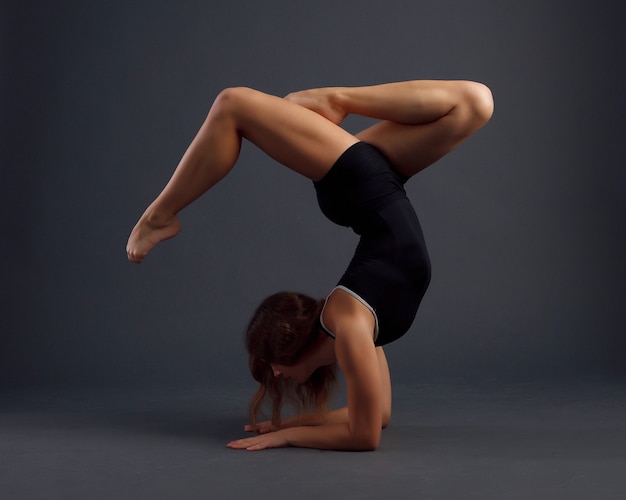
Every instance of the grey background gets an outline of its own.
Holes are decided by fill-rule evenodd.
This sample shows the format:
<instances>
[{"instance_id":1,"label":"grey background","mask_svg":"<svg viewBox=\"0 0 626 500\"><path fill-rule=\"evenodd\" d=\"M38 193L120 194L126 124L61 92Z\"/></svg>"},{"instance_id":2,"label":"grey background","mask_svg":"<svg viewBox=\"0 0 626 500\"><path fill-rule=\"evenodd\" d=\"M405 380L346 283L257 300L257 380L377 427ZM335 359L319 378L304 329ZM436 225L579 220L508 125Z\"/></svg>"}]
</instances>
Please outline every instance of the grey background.
<instances>
[{"instance_id":1,"label":"grey background","mask_svg":"<svg viewBox=\"0 0 626 500\"><path fill-rule=\"evenodd\" d=\"M625 294L625 98L623 7L615 1L532 0L519 2L441 0L368 2L131 1L0 2L0 210L0 497L15 500L223 498L468 499L621 499L626 488ZM284 288L323 296L334 286L353 252L357 237L325 220L317 208L311 184L245 145L240 163L226 180L182 214L183 233L158 247L138 268L127 262L123 247L134 222L166 182L221 88L245 84L280 96L300 88L328 85L361 85L416 78L459 78L483 81L493 89L497 108L491 123L453 153L409 182L407 189L421 217L433 263L433 280L411 332L387 348L394 385L394 415L376 453L328 453L299 448L250 453L228 450L223 444L242 435L247 400L253 388L241 339L251 312L265 295ZM346 125L352 132L369 124L367 120L349 119Z\"/></svg>"},{"instance_id":2,"label":"grey background","mask_svg":"<svg viewBox=\"0 0 626 500\"><path fill-rule=\"evenodd\" d=\"M412 180L407 188L422 220L433 263L433 281L411 333L387 349L394 379L408 384L446 379L481 380L502 379L521 380L606 375L620 380L624 374L625 183L623 34L616 2L544 1L513 2L477 1L297 2L236 2L2 2L2 309L0 317L0 381L6 389L222 384L251 389L241 337L253 308L267 294L287 288L322 296L336 283L356 244L355 235L326 221L318 210L310 183L267 159L251 145L246 145L233 175L182 214L183 232L175 239L159 246L139 268L126 262L124 248L128 233L145 207L163 187L220 89L244 84L279 96L301 88L329 85L361 85L420 78L474 79L491 86L497 106L492 122L456 151ZM369 122L352 118L345 126L355 132Z\"/></svg>"}]
</instances>

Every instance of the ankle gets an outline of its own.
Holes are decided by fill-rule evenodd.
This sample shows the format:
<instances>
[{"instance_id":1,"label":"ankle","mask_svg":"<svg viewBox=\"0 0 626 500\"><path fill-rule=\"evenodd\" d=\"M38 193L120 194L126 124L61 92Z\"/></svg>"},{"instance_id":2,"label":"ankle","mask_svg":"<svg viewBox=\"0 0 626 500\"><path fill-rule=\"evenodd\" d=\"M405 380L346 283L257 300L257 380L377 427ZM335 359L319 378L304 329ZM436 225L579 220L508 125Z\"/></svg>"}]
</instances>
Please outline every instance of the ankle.
<instances>
[{"instance_id":1,"label":"ankle","mask_svg":"<svg viewBox=\"0 0 626 500\"><path fill-rule=\"evenodd\" d=\"M169 212L152 207L149 207L144 214L143 219L149 226L154 227L162 227L167 225L177 216L173 213L169 213Z\"/></svg>"},{"instance_id":2,"label":"ankle","mask_svg":"<svg viewBox=\"0 0 626 500\"><path fill-rule=\"evenodd\" d=\"M327 95L328 101L331 107L345 115L349 114L347 107L349 101L349 97L347 91L349 89L342 87L333 87L327 89Z\"/></svg>"}]
</instances>

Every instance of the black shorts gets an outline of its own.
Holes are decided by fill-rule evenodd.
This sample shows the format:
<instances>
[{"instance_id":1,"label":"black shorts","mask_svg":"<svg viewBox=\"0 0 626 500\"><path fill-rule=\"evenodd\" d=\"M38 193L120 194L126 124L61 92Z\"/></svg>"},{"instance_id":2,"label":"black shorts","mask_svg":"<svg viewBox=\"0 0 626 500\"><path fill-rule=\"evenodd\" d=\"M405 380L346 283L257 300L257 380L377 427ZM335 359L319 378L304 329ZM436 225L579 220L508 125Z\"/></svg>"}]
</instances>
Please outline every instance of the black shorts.
<instances>
[{"instance_id":1,"label":"black shorts","mask_svg":"<svg viewBox=\"0 0 626 500\"><path fill-rule=\"evenodd\" d=\"M420 223L403 187L407 179L396 172L382 152L367 143L359 142L347 149L323 178L314 183L321 211L332 221L338 224L351 227L361 237L350 264L338 284L354 292L369 304L377 316L379 329L376 345L385 345L401 337L412 325L420 303L430 281L430 263Z\"/></svg>"}]
</instances>

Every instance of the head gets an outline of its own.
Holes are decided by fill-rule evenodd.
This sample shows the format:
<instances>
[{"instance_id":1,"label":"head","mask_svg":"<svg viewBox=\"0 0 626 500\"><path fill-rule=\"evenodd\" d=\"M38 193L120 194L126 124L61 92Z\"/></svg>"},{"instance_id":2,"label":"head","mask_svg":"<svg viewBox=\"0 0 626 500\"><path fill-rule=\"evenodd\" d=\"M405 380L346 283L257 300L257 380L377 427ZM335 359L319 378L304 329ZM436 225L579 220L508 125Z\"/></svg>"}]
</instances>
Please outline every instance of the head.
<instances>
[{"instance_id":1,"label":"head","mask_svg":"<svg viewBox=\"0 0 626 500\"><path fill-rule=\"evenodd\" d=\"M306 358L321 344L323 338L319 328L319 318L324 302L296 292L280 292L265 299L256 310L249 324L246 337L246 345L249 357L249 366L253 377L259 382L260 386L250 404L250 420L254 423L264 400L268 396L272 405L272 420L276 422L280 421L280 411L285 401L293 403L299 411L306 407L320 410L326 407L328 398L336 379L334 366L311 367Z\"/></svg>"}]
</instances>

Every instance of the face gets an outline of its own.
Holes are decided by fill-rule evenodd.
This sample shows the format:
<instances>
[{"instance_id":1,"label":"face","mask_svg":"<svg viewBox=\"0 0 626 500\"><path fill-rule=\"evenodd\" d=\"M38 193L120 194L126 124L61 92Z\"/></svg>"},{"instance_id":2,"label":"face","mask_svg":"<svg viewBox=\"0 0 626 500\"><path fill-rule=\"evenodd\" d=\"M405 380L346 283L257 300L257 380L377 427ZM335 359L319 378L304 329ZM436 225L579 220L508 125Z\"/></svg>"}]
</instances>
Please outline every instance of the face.
<instances>
[{"instance_id":1,"label":"face","mask_svg":"<svg viewBox=\"0 0 626 500\"><path fill-rule=\"evenodd\" d=\"M270 365L275 377L283 377L289 379L291 379L300 384L305 382L311 377L311 370L303 363L298 363L294 365L288 366L272 363Z\"/></svg>"}]
</instances>

